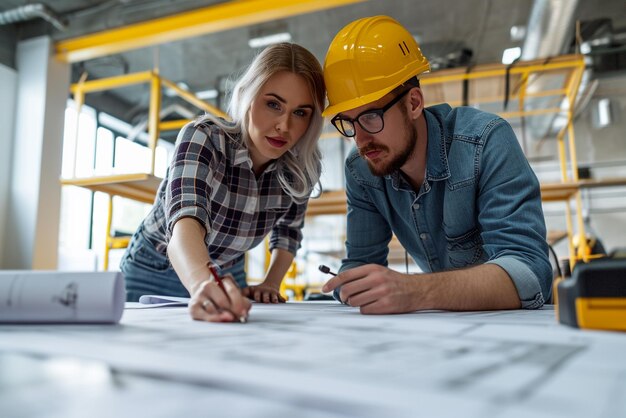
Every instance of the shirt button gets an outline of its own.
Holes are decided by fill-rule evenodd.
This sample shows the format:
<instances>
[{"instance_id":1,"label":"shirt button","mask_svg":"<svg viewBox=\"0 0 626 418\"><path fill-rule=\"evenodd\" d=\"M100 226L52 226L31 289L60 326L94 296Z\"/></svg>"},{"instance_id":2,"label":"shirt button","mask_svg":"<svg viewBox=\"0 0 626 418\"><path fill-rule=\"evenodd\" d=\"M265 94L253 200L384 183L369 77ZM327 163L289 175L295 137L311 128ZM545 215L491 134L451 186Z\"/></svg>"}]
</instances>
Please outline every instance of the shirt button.
<instances>
[{"instance_id":1,"label":"shirt button","mask_svg":"<svg viewBox=\"0 0 626 418\"><path fill-rule=\"evenodd\" d=\"M421 239L424 240L427 238L427 234L423 233L421 233L420 236Z\"/></svg>"},{"instance_id":2,"label":"shirt button","mask_svg":"<svg viewBox=\"0 0 626 418\"><path fill-rule=\"evenodd\" d=\"M414 208L415 210L419 210L420 209L420 205L421 204L418 203L414 204Z\"/></svg>"}]
</instances>

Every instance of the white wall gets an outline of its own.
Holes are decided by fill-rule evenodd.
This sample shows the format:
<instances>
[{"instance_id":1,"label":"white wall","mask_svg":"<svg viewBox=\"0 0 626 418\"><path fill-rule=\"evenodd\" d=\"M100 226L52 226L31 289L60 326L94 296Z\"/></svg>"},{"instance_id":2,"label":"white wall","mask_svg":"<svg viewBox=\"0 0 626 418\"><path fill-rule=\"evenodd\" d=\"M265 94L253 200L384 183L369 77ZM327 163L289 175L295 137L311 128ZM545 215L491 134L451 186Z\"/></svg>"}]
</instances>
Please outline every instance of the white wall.
<instances>
[{"instance_id":1,"label":"white wall","mask_svg":"<svg viewBox=\"0 0 626 418\"><path fill-rule=\"evenodd\" d=\"M0 108L0 269L3 265L3 259L4 249L10 244L10 240L5 235L8 208L11 166L12 145L14 132L15 106L16 98L17 72L13 69L0 64Z\"/></svg>"},{"instance_id":2,"label":"white wall","mask_svg":"<svg viewBox=\"0 0 626 418\"><path fill-rule=\"evenodd\" d=\"M15 269L55 269L57 264L59 219L60 211L60 182L64 112L69 89L70 68L68 64L56 61L53 57L52 42L49 37L39 37L20 42L17 47L16 66L18 71L17 84L17 98L15 108L15 125L7 216L3 267Z\"/></svg>"}]
</instances>

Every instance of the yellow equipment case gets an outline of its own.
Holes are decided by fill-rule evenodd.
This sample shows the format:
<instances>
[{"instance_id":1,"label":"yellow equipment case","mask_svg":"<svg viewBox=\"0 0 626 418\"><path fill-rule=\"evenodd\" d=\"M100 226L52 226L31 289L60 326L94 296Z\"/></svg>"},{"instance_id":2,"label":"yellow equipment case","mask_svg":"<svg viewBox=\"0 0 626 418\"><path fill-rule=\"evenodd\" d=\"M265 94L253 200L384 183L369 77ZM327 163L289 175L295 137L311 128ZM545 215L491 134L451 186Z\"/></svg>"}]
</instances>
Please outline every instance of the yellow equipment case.
<instances>
[{"instance_id":1,"label":"yellow equipment case","mask_svg":"<svg viewBox=\"0 0 626 418\"><path fill-rule=\"evenodd\" d=\"M557 317L560 323L581 328L626 331L626 259L601 259L587 263L580 263L576 264L571 278L564 279L557 284Z\"/></svg>"}]
</instances>

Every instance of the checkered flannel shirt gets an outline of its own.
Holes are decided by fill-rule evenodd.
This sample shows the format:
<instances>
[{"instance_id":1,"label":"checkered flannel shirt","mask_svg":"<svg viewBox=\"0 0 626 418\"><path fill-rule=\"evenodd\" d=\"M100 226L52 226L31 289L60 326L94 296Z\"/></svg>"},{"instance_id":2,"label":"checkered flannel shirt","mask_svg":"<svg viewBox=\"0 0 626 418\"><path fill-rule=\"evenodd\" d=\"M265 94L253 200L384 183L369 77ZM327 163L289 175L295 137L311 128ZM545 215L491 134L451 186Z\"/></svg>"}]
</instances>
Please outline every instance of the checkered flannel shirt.
<instances>
[{"instance_id":1,"label":"checkered flannel shirt","mask_svg":"<svg viewBox=\"0 0 626 418\"><path fill-rule=\"evenodd\" d=\"M270 231L269 249L281 248L295 254L300 245L307 203L297 203L280 187L274 162L257 179L252 169L252 163L247 148L242 144L240 135L234 138L212 123L204 123L195 127L191 124L186 125L178 135L174 155L166 176L160 186L153 208L142 224L143 233L159 252L165 253L175 223L183 217L193 217L207 229L205 240L210 258L222 268L231 267L243 253L259 244Z\"/></svg>"}]
</instances>

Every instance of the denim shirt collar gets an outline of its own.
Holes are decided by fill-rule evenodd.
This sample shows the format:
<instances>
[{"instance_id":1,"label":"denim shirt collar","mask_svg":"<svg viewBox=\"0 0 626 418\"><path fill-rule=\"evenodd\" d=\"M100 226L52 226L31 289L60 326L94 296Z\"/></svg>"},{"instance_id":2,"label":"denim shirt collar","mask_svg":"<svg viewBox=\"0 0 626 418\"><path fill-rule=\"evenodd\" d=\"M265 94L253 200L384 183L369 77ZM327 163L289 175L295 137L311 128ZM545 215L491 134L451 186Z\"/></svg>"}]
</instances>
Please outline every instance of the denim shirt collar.
<instances>
[{"instance_id":1,"label":"denim shirt collar","mask_svg":"<svg viewBox=\"0 0 626 418\"><path fill-rule=\"evenodd\" d=\"M445 115L451 111L451 107L446 104L424 108L424 113L426 121L428 142L427 147L427 155L426 180L431 181L439 181L444 180L450 177L450 172L447 158L445 136L442 124ZM392 186L395 190L406 189L411 189L408 183L403 177L399 169L386 177L387 179L391 180Z\"/></svg>"}]
</instances>

